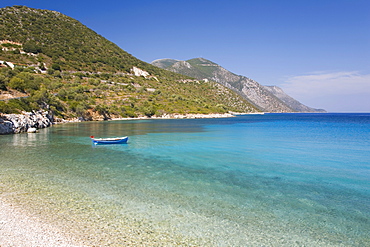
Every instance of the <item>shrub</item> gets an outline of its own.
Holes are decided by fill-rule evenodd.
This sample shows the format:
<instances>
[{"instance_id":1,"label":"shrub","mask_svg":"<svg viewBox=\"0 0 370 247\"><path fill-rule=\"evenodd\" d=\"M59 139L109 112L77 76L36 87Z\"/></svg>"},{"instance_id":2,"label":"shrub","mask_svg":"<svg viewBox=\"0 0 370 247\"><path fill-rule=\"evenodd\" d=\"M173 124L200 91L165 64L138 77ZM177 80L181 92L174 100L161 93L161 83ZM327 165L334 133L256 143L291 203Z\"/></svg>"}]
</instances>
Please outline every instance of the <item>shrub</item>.
<instances>
[{"instance_id":1,"label":"shrub","mask_svg":"<svg viewBox=\"0 0 370 247\"><path fill-rule=\"evenodd\" d=\"M6 86L7 80L7 79L4 75L0 74L0 90L7 90Z\"/></svg>"},{"instance_id":2,"label":"shrub","mask_svg":"<svg viewBox=\"0 0 370 247\"><path fill-rule=\"evenodd\" d=\"M51 65L53 66L51 67L54 71L55 70L61 71L61 66L59 64L55 63Z\"/></svg>"},{"instance_id":3,"label":"shrub","mask_svg":"<svg viewBox=\"0 0 370 247\"><path fill-rule=\"evenodd\" d=\"M13 77L10 81L8 85L11 88L18 90L22 92L25 92L25 83L23 79L17 77Z\"/></svg>"},{"instance_id":4,"label":"shrub","mask_svg":"<svg viewBox=\"0 0 370 247\"><path fill-rule=\"evenodd\" d=\"M5 114L18 113L19 113L19 110L13 108L5 102L4 101L0 101L0 112Z\"/></svg>"}]
</instances>

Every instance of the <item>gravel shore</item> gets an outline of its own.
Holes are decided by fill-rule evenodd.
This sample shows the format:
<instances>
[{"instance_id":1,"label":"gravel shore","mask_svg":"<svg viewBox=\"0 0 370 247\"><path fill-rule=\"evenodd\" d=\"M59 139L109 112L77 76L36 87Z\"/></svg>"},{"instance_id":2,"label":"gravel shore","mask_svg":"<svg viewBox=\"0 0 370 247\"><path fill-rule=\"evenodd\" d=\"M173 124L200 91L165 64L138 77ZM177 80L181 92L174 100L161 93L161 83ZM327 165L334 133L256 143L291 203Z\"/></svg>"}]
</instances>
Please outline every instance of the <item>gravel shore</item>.
<instances>
[{"instance_id":1,"label":"gravel shore","mask_svg":"<svg viewBox=\"0 0 370 247\"><path fill-rule=\"evenodd\" d=\"M9 203L4 202L2 198L0 200L0 246L3 247L17 246L26 247L44 247L57 246L64 247L85 246L75 241L72 237L65 235L50 225L40 221L38 218L33 217L15 206Z\"/></svg>"}]
</instances>

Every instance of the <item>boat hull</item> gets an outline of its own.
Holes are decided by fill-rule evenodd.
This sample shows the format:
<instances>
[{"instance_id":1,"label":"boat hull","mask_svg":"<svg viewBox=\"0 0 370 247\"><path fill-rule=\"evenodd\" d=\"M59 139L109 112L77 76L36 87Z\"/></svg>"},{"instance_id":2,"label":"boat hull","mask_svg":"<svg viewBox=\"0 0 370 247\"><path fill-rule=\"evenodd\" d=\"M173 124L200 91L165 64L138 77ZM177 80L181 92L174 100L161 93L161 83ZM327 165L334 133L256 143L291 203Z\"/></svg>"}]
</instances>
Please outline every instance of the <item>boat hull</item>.
<instances>
[{"instance_id":1,"label":"boat hull","mask_svg":"<svg viewBox=\"0 0 370 247\"><path fill-rule=\"evenodd\" d=\"M98 138L100 139L95 138L91 138L94 145L102 144L123 144L127 143L128 139L128 137L121 137L119 138Z\"/></svg>"}]
</instances>

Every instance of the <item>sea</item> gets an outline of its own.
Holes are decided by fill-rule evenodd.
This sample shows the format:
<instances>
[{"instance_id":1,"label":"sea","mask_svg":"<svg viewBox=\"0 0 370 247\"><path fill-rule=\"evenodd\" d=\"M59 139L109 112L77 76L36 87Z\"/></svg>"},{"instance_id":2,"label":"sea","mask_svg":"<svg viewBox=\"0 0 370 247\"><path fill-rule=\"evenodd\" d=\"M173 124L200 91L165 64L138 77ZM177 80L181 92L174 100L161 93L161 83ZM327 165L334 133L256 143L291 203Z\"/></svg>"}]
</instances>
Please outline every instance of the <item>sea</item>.
<instances>
[{"instance_id":1,"label":"sea","mask_svg":"<svg viewBox=\"0 0 370 247\"><path fill-rule=\"evenodd\" d=\"M60 124L41 130L37 133L28 133L0 136L0 186L1 198L44 221L83 240L87 246L370 246L370 113L330 113L320 114L308 113L284 114L272 113L209 119L160 119L88 122ZM104 145L93 145L90 139L92 135L96 137L129 136L128 144Z\"/></svg>"}]
</instances>

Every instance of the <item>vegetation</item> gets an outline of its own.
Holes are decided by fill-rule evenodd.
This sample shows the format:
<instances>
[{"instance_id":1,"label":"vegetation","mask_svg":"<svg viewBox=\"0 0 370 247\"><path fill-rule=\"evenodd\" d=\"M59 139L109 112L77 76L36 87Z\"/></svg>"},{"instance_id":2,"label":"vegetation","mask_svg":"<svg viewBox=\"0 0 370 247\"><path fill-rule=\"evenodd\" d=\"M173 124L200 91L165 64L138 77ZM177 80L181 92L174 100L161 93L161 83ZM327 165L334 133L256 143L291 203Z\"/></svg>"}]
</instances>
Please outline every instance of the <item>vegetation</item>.
<instances>
[{"instance_id":1,"label":"vegetation","mask_svg":"<svg viewBox=\"0 0 370 247\"><path fill-rule=\"evenodd\" d=\"M193 68L197 68L192 72L195 73L191 76L198 79L200 75L202 79L203 78L209 78L214 72L215 71L219 70L219 65L210 61L205 59L195 58L196 59L191 59L186 61L191 64ZM236 81L230 81L228 82L231 86L240 91L242 91L243 87L242 79L240 79ZM205 63L208 66L204 66ZM209 66L209 65L213 65L214 66Z\"/></svg>"},{"instance_id":2,"label":"vegetation","mask_svg":"<svg viewBox=\"0 0 370 247\"><path fill-rule=\"evenodd\" d=\"M251 111L256 110L239 96L219 84L194 80L188 77L158 68L137 59L117 46L75 20L71 18L54 11L32 9L22 6L15 6L0 9L0 60L16 64L14 68L5 63L0 70L0 93L21 93L25 96L20 98L0 101L0 112L7 113L45 109L62 118L105 119L112 117L160 116L175 113L183 114L188 113L222 113L230 111ZM134 76L131 71L132 67L137 67L149 73L150 76Z\"/></svg>"},{"instance_id":3,"label":"vegetation","mask_svg":"<svg viewBox=\"0 0 370 247\"><path fill-rule=\"evenodd\" d=\"M63 118L73 118L80 117L86 119L94 119L94 113L106 118L113 117L129 117L161 115L177 113L181 114L192 113L224 113L228 111L246 111L250 110L249 106L238 96L216 83L191 80L176 81L163 79L136 77L129 74L86 74L54 71L54 74L39 74L18 66L16 69L4 68L0 69L0 78L4 78L6 88L26 93L28 97L0 102L0 112L7 113L43 109L51 111L56 115Z\"/></svg>"},{"instance_id":4,"label":"vegetation","mask_svg":"<svg viewBox=\"0 0 370 247\"><path fill-rule=\"evenodd\" d=\"M74 19L54 11L34 9L23 6L15 6L0 9L0 40L9 40L21 43L23 47L24 53L41 54L41 56L32 56L22 61L28 64L40 62L47 62L50 68L52 60L55 65L59 65L62 70L85 71L96 72L101 71L113 73L120 71L129 72L133 66L139 67L153 75L173 75L148 64L138 59L124 51L116 45ZM11 58L20 59L25 56L19 54L12 54Z\"/></svg>"}]
</instances>

